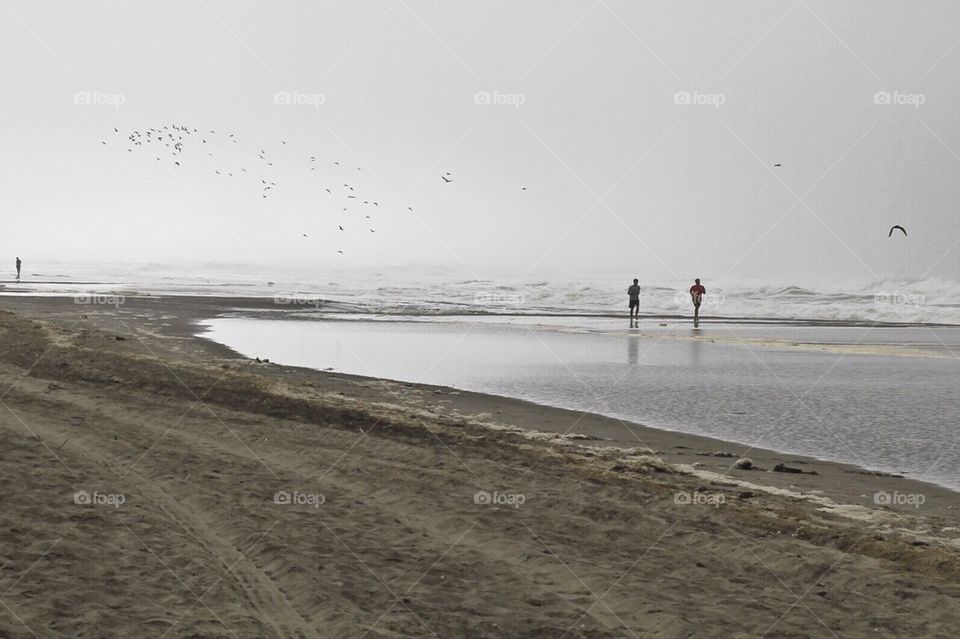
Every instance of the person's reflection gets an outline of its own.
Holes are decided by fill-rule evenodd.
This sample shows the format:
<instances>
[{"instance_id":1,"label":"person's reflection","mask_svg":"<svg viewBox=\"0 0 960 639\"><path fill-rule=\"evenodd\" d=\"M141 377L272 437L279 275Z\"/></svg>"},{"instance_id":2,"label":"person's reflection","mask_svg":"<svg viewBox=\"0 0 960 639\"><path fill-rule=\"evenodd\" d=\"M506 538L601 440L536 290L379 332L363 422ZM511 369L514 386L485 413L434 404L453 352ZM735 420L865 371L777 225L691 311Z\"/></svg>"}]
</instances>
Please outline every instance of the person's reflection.
<instances>
[{"instance_id":1,"label":"person's reflection","mask_svg":"<svg viewBox=\"0 0 960 639\"><path fill-rule=\"evenodd\" d=\"M690 341L690 364L694 367L699 367L701 360L701 352L703 345L702 340L695 338Z\"/></svg>"},{"instance_id":2,"label":"person's reflection","mask_svg":"<svg viewBox=\"0 0 960 639\"><path fill-rule=\"evenodd\" d=\"M639 336L635 335L628 335L628 363L634 365L638 363L638 358Z\"/></svg>"}]
</instances>

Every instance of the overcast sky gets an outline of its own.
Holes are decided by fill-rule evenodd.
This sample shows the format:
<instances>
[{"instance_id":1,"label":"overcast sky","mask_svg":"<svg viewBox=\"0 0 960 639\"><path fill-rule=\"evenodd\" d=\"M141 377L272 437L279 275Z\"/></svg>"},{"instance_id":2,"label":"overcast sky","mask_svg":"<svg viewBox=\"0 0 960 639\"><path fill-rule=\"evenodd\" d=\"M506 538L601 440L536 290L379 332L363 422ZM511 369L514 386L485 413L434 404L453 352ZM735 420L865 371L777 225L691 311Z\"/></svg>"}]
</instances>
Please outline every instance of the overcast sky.
<instances>
[{"instance_id":1,"label":"overcast sky","mask_svg":"<svg viewBox=\"0 0 960 639\"><path fill-rule=\"evenodd\" d=\"M953 2L689 2L587 1L425 2L414 0L319 2L30 2L0 4L4 97L0 104L0 208L3 212L2 254L28 261L230 262L295 265L308 269L422 263L475 272L545 273L574 278L578 273L620 271L645 278L873 279L894 276L960 279L960 119L960 6ZM177 158L142 146L127 152L126 133L177 123L209 137L205 147L192 135ZM886 237L892 223L906 226L910 237ZM269 198L263 198L260 179L277 182ZM354 185L358 199L348 199L344 184Z\"/></svg>"}]
</instances>

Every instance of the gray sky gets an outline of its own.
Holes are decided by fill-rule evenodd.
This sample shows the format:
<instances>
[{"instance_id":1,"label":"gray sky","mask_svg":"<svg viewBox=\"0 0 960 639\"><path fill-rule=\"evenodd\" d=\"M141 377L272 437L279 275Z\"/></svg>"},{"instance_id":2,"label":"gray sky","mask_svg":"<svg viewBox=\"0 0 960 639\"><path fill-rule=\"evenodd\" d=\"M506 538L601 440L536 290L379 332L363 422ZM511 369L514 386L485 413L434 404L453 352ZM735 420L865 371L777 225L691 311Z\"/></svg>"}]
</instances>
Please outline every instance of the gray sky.
<instances>
[{"instance_id":1,"label":"gray sky","mask_svg":"<svg viewBox=\"0 0 960 639\"><path fill-rule=\"evenodd\" d=\"M306 269L425 263L474 272L545 273L571 278L582 272L617 271L648 277L873 279L894 276L960 279L959 222L960 176L960 6L950 2L588 2L230 2L193 1L154 3L7 2L0 6L5 98L0 104L0 207L6 220L1 253L28 261L234 262L301 265ZM216 132L204 148L191 138L175 166L149 149L129 151L121 133L174 123ZM344 182L378 207L345 200ZM259 186L262 178L277 182L276 192L263 200ZM893 223L905 225L911 237L886 238ZM275 165L267 168L256 156L261 148ZM215 169L238 173L230 181Z\"/></svg>"}]
</instances>

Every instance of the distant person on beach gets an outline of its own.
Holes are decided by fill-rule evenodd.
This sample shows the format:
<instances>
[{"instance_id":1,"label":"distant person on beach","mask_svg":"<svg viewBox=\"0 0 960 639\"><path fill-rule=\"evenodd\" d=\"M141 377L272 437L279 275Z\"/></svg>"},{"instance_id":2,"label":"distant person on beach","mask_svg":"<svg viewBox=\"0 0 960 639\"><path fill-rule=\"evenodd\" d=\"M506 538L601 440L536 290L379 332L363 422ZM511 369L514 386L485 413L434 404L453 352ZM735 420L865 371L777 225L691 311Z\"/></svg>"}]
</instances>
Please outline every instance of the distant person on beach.
<instances>
[{"instance_id":1,"label":"distant person on beach","mask_svg":"<svg viewBox=\"0 0 960 639\"><path fill-rule=\"evenodd\" d=\"M21 266L21 259L18 257L16 257L16 271L17 273L16 278L18 282L20 280Z\"/></svg>"},{"instance_id":2,"label":"distant person on beach","mask_svg":"<svg viewBox=\"0 0 960 639\"><path fill-rule=\"evenodd\" d=\"M641 289L638 283L638 279L634 279L632 285L626 290L629 297L629 304L630 322L632 328L638 320L640 304L640 295Z\"/></svg>"},{"instance_id":3,"label":"distant person on beach","mask_svg":"<svg viewBox=\"0 0 960 639\"><path fill-rule=\"evenodd\" d=\"M705 295L706 291L705 287L701 285L699 278L695 278L695 284L690 289L690 293L693 305L694 305L694 327L698 326L699 320L699 310L702 300L702 296Z\"/></svg>"}]
</instances>

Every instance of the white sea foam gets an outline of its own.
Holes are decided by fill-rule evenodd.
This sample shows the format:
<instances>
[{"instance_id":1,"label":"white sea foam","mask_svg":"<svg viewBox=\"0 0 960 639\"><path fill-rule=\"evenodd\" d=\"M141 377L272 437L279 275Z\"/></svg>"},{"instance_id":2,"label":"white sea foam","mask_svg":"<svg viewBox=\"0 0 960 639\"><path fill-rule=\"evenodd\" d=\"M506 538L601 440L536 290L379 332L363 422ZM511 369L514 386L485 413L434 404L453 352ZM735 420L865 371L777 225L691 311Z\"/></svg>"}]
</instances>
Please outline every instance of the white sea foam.
<instances>
[{"instance_id":1,"label":"white sea foam","mask_svg":"<svg viewBox=\"0 0 960 639\"><path fill-rule=\"evenodd\" d=\"M321 273L290 268L281 269L236 264L212 263L178 267L166 265L57 265L29 270L20 284L9 283L0 290L4 293L73 294L77 292L128 292L211 295L324 300L324 312L408 314L620 314L626 311L626 288L631 278L602 277L546 279L542 277L485 279L451 275L445 270L417 267L384 270L370 269ZM960 324L960 284L939 278L824 284L752 281L714 281L703 279L708 291L700 311L703 316L714 317L808 320L840 322L883 322ZM686 281L642 282L641 312L652 315L687 315L692 310Z\"/></svg>"}]
</instances>

